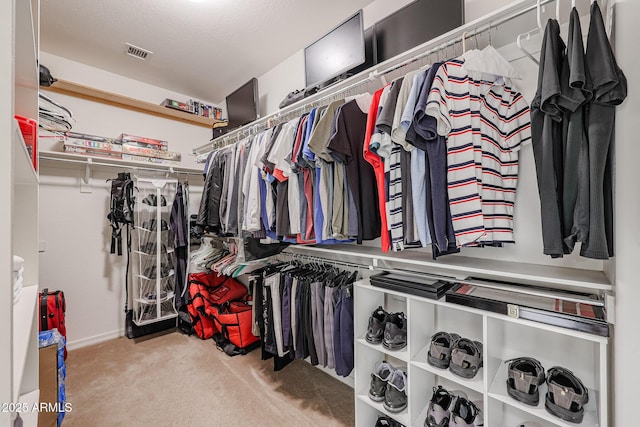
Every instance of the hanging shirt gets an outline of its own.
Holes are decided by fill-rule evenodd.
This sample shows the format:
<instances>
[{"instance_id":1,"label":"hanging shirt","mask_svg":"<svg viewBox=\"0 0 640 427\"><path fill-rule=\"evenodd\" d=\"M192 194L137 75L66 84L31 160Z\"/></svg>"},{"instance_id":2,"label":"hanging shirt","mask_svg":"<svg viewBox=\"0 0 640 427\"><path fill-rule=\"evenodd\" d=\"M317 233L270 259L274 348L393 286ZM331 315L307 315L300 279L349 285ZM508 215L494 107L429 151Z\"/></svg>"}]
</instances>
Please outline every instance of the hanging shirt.
<instances>
[{"instance_id":1,"label":"hanging shirt","mask_svg":"<svg viewBox=\"0 0 640 427\"><path fill-rule=\"evenodd\" d=\"M425 170L424 179L418 188L419 196L423 197L425 210L420 214L421 226L425 227L425 219L428 234L432 242L432 254L434 259L443 254L459 252L455 242L455 236L452 222L447 189L447 155L446 138L437 133L437 121L434 117L424 114L435 75L443 63L436 63L428 70L416 104L413 121L407 133L407 141L417 148L412 153L413 172L418 173Z\"/></svg>"},{"instance_id":2,"label":"hanging shirt","mask_svg":"<svg viewBox=\"0 0 640 427\"><path fill-rule=\"evenodd\" d=\"M392 124L391 134L393 142L400 144L408 151L412 151L413 147L405 141L406 129L401 126L401 121L403 113L407 104L407 101L413 87L415 74L419 74L420 70L415 71L412 71L406 74L403 80L396 103L396 107Z\"/></svg>"},{"instance_id":3,"label":"hanging shirt","mask_svg":"<svg viewBox=\"0 0 640 427\"><path fill-rule=\"evenodd\" d=\"M378 208L378 200L375 188L375 174L370 164L365 161L362 155L366 128L367 115L360 107L355 99L342 106L337 121L337 129L328 146L334 156L346 165L346 178L355 206L358 223L358 229L357 242L361 244L363 240L370 240L380 237L381 220Z\"/></svg>"},{"instance_id":4,"label":"hanging shirt","mask_svg":"<svg viewBox=\"0 0 640 427\"><path fill-rule=\"evenodd\" d=\"M463 67L463 61L456 59L446 62L436 73L426 108L426 114L436 117L438 121L438 133L443 136L448 135L447 171L448 191L452 220L458 246L480 242L502 243L513 242L513 214L518 173L518 153L522 144L531 141L530 111L526 100L512 85L509 79L500 77L494 82L486 80L480 72L466 72Z\"/></svg>"},{"instance_id":5,"label":"hanging shirt","mask_svg":"<svg viewBox=\"0 0 640 427\"><path fill-rule=\"evenodd\" d=\"M371 139L375 129L375 123L379 107L379 103L385 86L374 93L371 102L367 119L365 138L363 148L363 158L373 167L376 180L376 186L378 193L379 210L381 219L381 248L384 253L388 252L391 246L390 237L386 213L385 201L386 197L385 191L384 172L384 167L382 159L376 152L371 149Z\"/></svg>"},{"instance_id":6,"label":"hanging shirt","mask_svg":"<svg viewBox=\"0 0 640 427\"><path fill-rule=\"evenodd\" d=\"M385 155L381 155L384 159L386 192L387 196L386 205L386 212L392 247L394 251L404 250L403 193L401 163L403 149L400 145L392 142L390 131L399 91L403 79L392 81L381 99L381 107L376 122L376 135L380 135L380 147Z\"/></svg>"},{"instance_id":7,"label":"hanging shirt","mask_svg":"<svg viewBox=\"0 0 640 427\"><path fill-rule=\"evenodd\" d=\"M589 158L587 136L585 131L584 112L584 105L591 96L586 86L586 69L583 40L583 36L580 24L580 18L576 8L572 8L569 20L567 55L563 57L561 76L562 95L559 99L559 103L566 111L563 133L563 160L562 219L563 241L567 254L572 252L576 242L586 242L588 237L589 217Z\"/></svg>"},{"instance_id":8,"label":"hanging shirt","mask_svg":"<svg viewBox=\"0 0 640 427\"><path fill-rule=\"evenodd\" d=\"M263 145L268 137L268 132L260 132L253 140L247 162L243 183L244 205L244 217L243 230L254 232L260 230L262 226L261 216L260 193L259 182L261 171L257 163L263 152Z\"/></svg>"},{"instance_id":9,"label":"hanging shirt","mask_svg":"<svg viewBox=\"0 0 640 427\"><path fill-rule=\"evenodd\" d=\"M561 207L563 183L562 146L562 127L563 113L559 104L559 98L561 94L560 72L565 46L560 36L560 30L557 20L550 19L547 23L545 30L540 57L540 65L537 91L531 106L532 122L532 138L541 208L541 216L543 240L543 253L553 258L562 257L566 251L562 239L564 235L562 228Z\"/></svg>"},{"instance_id":10,"label":"hanging shirt","mask_svg":"<svg viewBox=\"0 0 640 427\"><path fill-rule=\"evenodd\" d=\"M587 38L586 59L590 88L594 94L588 108L587 117L590 173L589 186L589 229L588 242L581 247L581 255L589 258L604 259L614 255L613 234L612 165L613 156L611 150L613 146L615 123L615 107L623 102L627 95L627 82L624 74L617 64L607 36L601 12L597 2L592 2L590 24Z\"/></svg>"}]
</instances>

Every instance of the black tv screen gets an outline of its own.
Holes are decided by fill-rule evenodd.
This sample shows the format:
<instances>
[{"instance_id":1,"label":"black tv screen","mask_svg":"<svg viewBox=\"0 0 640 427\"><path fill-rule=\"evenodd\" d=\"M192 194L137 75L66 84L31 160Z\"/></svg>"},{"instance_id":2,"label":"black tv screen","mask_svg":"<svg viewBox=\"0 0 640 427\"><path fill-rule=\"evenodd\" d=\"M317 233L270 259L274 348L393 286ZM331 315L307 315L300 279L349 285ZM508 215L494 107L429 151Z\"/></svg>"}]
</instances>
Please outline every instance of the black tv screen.
<instances>
[{"instance_id":1,"label":"black tv screen","mask_svg":"<svg viewBox=\"0 0 640 427\"><path fill-rule=\"evenodd\" d=\"M382 62L421 44L437 37L459 26L464 24L464 0L417 0L385 18L375 23L376 59L378 63Z\"/></svg>"},{"instance_id":2,"label":"black tv screen","mask_svg":"<svg viewBox=\"0 0 640 427\"><path fill-rule=\"evenodd\" d=\"M252 78L249 82L246 83L226 97L226 101L228 124L227 128L230 130L242 126L251 122L258 118L258 82L256 78Z\"/></svg>"},{"instance_id":3,"label":"black tv screen","mask_svg":"<svg viewBox=\"0 0 640 427\"><path fill-rule=\"evenodd\" d=\"M309 46L304 50L306 86L311 87L327 81L365 62L365 47L363 31L362 11L360 10L327 34Z\"/></svg>"}]
</instances>

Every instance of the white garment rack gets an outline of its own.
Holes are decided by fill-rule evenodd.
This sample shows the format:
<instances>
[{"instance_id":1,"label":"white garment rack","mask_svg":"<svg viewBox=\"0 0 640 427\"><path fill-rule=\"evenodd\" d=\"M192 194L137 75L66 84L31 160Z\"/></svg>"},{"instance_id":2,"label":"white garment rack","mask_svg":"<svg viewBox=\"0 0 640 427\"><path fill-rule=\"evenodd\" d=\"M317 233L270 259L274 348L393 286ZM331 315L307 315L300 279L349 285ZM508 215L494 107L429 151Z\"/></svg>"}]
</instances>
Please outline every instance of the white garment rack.
<instances>
[{"instance_id":1,"label":"white garment rack","mask_svg":"<svg viewBox=\"0 0 640 427\"><path fill-rule=\"evenodd\" d=\"M192 153L199 155L221 148L259 131L295 117L310 110L314 107L321 106L333 100L343 97L361 93L358 89L367 84L390 73L429 56L445 50L460 43L462 48L463 40L475 38L481 33L488 32L500 25L510 21L532 11L536 11L538 7L558 0L520 0L497 10L493 13L477 19L394 57L378 65L378 69L364 71L354 76L271 114L264 116L249 124L212 140L208 143L194 149Z\"/></svg>"}]
</instances>

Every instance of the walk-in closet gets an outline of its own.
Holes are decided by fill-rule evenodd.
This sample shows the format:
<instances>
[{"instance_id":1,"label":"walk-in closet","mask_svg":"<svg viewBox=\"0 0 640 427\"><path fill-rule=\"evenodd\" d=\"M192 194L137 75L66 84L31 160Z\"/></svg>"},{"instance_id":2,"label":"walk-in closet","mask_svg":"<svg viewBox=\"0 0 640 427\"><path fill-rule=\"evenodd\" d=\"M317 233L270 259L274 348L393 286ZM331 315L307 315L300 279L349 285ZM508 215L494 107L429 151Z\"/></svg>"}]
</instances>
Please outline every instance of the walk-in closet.
<instances>
[{"instance_id":1,"label":"walk-in closet","mask_svg":"<svg viewBox=\"0 0 640 427\"><path fill-rule=\"evenodd\" d=\"M0 426L214 426L501 427L624 427L636 425L638 290L640 248L635 230L640 204L634 124L640 109L634 87L639 67L635 34L640 5L634 0L365 0L219 2L215 0L56 1L9 0L1 12L0 129L7 151L0 159L0 258L5 284L0 287Z\"/></svg>"}]
</instances>

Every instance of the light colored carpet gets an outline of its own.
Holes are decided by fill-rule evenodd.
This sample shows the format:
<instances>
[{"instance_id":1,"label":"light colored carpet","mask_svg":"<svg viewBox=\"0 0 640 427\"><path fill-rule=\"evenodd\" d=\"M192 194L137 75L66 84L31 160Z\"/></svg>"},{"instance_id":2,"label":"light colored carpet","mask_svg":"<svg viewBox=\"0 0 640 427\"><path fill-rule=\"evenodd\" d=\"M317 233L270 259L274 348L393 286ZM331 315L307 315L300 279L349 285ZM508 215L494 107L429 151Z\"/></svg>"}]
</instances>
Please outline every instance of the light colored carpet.
<instances>
[{"instance_id":1,"label":"light colored carpet","mask_svg":"<svg viewBox=\"0 0 640 427\"><path fill-rule=\"evenodd\" d=\"M306 362L297 360L279 372L273 372L273 360L261 361L259 348L244 356L229 357L215 348L212 340L202 341L195 337L188 337L178 332L153 335L150 339L131 340L122 338L69 352L67 363L67 401L72 404L72 412L67 413L63 423L63 427L111 426L354 426L354 405L352 389Z\"/></svg>"}]
</instances>

